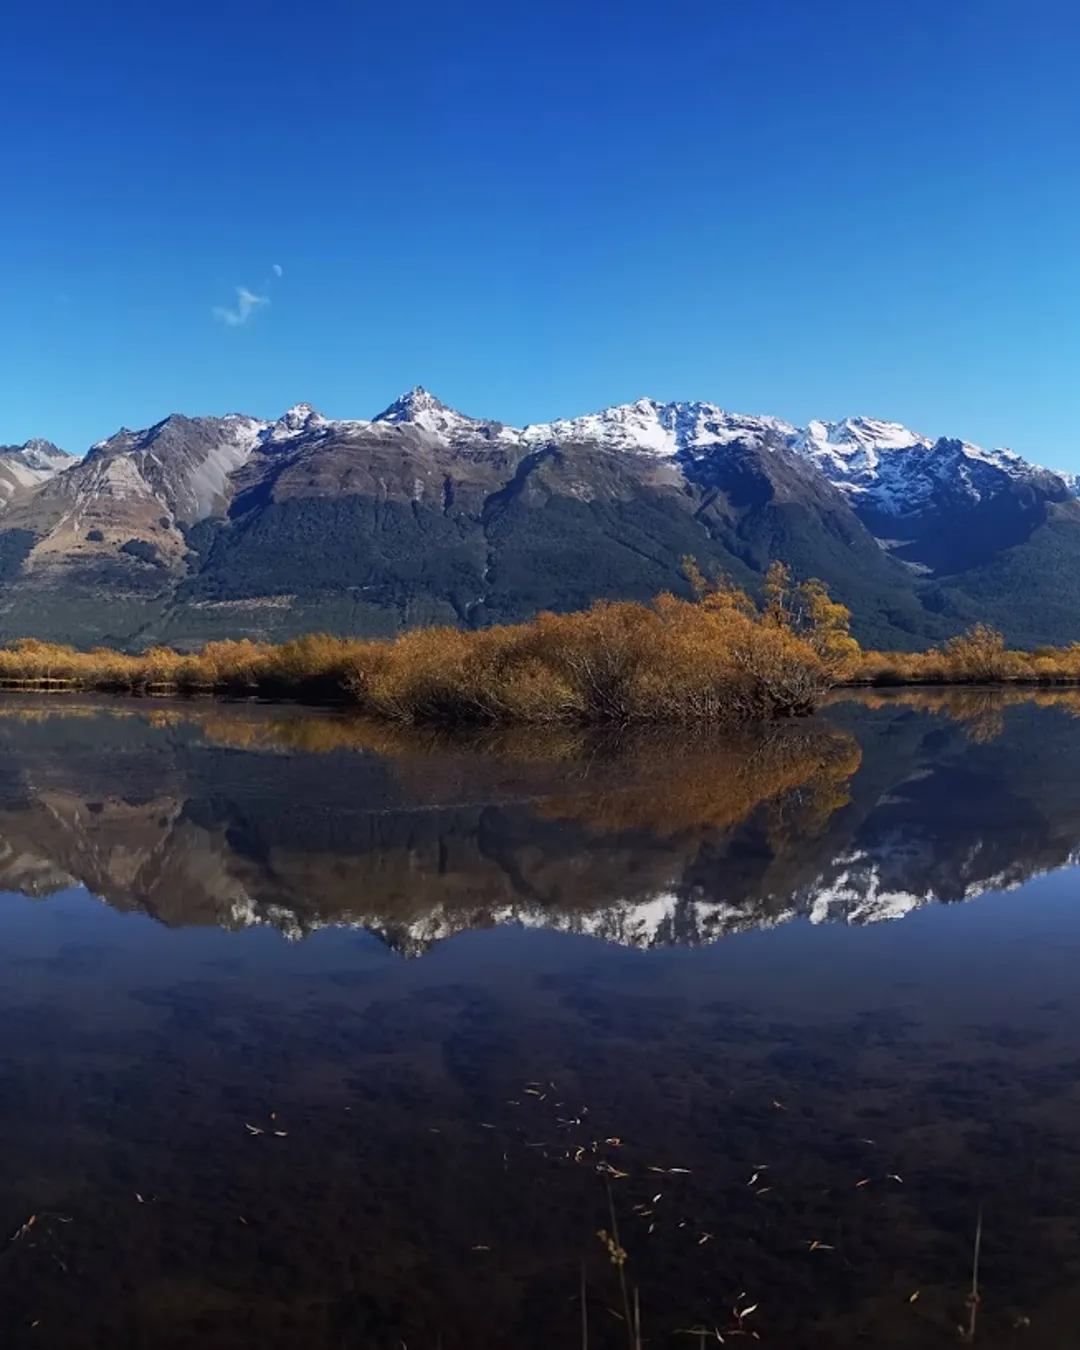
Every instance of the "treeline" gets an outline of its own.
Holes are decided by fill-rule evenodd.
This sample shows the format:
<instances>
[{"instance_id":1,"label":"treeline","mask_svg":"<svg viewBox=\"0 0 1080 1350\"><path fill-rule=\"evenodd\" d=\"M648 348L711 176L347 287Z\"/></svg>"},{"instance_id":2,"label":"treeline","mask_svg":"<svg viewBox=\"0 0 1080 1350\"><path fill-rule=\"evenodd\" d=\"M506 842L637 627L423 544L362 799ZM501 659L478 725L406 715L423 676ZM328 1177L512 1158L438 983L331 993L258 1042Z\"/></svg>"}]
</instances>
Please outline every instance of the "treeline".
<instances>
[{"instance_id":1,"label":"treeline","mask_svg":"<svg viewBox=\"0 0 1080 1350\"><path fill-rule=\"evenodd\" d=\"M390 641L365 641L313 635L275 646L247 641L214 642L191 656L158 646L136 656L101 648L86 652L25 638L0 651L0 685L19 688L68 688L137 693L219 693L347 703L372 716L402 723L459 725L578 724L691 721L757 721L812 712L828 689L851 671L860 651L849 633L850 611L833 601L820 581L794 582L785 565L770 567L761 603L723 579L707 580L690 559L684 566L696 597L691 602L664 593L651 604L603 601L580 613L542 614L530 623L471 631L448 628L416 629Z\"/></svg>"}]
</instances>

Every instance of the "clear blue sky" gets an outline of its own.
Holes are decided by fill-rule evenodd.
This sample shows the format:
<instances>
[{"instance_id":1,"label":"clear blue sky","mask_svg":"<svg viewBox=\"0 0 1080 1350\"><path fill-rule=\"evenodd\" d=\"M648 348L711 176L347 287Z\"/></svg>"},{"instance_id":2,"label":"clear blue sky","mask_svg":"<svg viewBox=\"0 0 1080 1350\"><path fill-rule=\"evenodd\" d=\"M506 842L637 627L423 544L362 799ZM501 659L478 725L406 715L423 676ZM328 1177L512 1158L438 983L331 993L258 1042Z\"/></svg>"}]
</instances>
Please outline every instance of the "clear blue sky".
<instances>
[{"instance_id":1,"label":"clear blue sky","mask_svg":"<svg viewBox=\"0 0 1080 1350\"><path fill-rule=\"evenodd\" d=\"M732 409L804 419L865 413L1016 450L1055 466L1080 468L1080 100L1075 68L1080 19L1073 0L460 0L287 0L186 0L185 4L8 0L0 17L0 112L5 130L0 238L0 443L44 434L76 452L120 425L144 426L173 410L274 415L305 398L332 416L369 416L417 382L462 409L520 424L641 397L710 399ZM242 316L237 287L268 300L231 324L216 309Z\"/></svg>"}]
</instances>

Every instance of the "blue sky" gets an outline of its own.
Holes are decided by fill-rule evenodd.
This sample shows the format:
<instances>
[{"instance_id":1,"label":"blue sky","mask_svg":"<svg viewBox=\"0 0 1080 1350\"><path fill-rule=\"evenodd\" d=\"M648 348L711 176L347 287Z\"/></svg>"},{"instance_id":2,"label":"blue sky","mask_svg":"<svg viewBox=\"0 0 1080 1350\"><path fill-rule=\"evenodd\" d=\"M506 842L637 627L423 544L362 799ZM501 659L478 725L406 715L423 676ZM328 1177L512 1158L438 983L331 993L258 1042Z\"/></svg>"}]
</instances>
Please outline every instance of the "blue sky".
<instances>
[{"instance_id":1,"label":"blue sky","mask_svg":"<svg viewBox=\"0 0 1080 1350\"><path fill-rule=\"evenodd\" d=\"M737 411L775 413L796 421L861 412L1016 450L1054 466L1080 468L1080 173L1080 99L1073 70L1080 18L1071 0L658 0L400 1L393 6L349 0L191 0L183 5L10 0L0 17L0 110L5 124L4 207L0 214L0 443L42 434L77 452L120 425L144 426L173 410L274 415L305 398L331 416L370 416L416 382L463 410L521 424L645 396L707 398ZM238 287L264 300L231 324L216 309L240 317Z\"/></svg>"}]
</instances>

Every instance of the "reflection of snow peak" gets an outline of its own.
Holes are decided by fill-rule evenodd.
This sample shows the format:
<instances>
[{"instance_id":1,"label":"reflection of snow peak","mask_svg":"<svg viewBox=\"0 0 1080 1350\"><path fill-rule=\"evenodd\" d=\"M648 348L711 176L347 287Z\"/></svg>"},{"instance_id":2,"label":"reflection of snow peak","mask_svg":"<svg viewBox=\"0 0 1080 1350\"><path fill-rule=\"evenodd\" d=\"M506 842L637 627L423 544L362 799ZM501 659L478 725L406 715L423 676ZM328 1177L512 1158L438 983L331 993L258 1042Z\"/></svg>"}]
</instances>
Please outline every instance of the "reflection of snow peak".
<instances>
[{"instance_id":1,"label":"reflection of snow peak","mask_svg":"<svg viewBox=\"0 0 1080 1350\"><path fill-rule=\"evenodd\" d=\"M420 955L442 941L464 931L508 925L595 937L610 943L642 949L706 945L732 934L772 928L804 916L813 924L832 923L863 925L900 919L937 898L930 890L920 894L890 888L883 880L881 866L860 852L838 860L828 882L823 876L783 904L760 899L739 904L692 898L672 891L638 902L618 901L586 911L549 908L526 902L471 911L437 906L412 923L397 925L378 915L356 915L334 921L307 919L280 905L260 906L247 897L235 903L224 925L235 929L264 923L275 927L289 940L299 940L324 927L348 927L370 931L405 956ZM1013 889L1031 878L1001 874L966 887L962 899Z\"/></svg>"}]
</instances>

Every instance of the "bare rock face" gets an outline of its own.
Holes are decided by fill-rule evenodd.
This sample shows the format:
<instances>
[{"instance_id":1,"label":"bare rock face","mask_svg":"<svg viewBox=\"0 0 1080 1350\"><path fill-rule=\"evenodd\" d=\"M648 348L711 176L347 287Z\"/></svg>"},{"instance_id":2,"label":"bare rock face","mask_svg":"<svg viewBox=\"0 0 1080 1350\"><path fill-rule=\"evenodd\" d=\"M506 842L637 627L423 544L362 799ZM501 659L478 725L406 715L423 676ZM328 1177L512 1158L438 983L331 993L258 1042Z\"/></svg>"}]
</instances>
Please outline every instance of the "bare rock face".
<instances>
[{"instance_id":1,"label":"bare rock face","mask_svg":"<svg viewBox=\"0 0 1080 1350\"><path fill-rule=\"evenodd\" d=\"M642 401L522 429L459 413L418 386L370 420L334 420L301 403L273 423L239 415L191 418L176 413L144 431L121 430L77 459L42 441L0 450L0 634L139 647L158 640L188 647L222 635L280 639L310 630L385 636L416 623L484 624L522 620L543 609L572 609L602 597L647 600L661 590L686 591L681 562L688 555L755 590L771 558L783 558L801 575L820 575L854 612L858 636L876 646L924 646L981 618L999 624L1015 642L1080 639L1080 508L1072 482L1003 450L987 451L960 440L930 440L895 424L859 418L798 428L778 418L735 415L709 403Z\"/></svg>"}]
</instances>

